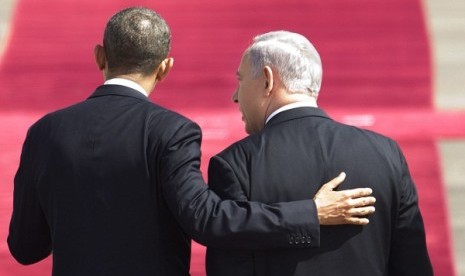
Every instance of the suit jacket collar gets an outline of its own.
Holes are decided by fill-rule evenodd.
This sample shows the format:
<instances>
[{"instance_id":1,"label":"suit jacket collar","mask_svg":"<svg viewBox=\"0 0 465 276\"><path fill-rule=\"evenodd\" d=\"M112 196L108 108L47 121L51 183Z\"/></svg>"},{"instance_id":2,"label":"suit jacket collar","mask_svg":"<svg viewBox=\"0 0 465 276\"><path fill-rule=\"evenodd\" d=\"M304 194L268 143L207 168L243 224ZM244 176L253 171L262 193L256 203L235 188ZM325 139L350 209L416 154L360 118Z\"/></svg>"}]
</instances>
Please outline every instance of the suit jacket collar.
<instances>
[{"instance_id":1,"label":"suit jacket collar","mask_svg":"<svg viewBox=\"0 0 465 276\"><path fill-rule=\"evenodd\" d=\"M118 96L131 97L147 101L150 101L149 98L138 91L128 87L120 85L102 85L97 88L89 98L89 99L92 98L104 96L114 95Z\"/></svg>"},{"instance_id":2,"label":"suit jacket collar","mask_svg":"<svg viewBox=\"0 0 465 276\"><path fill-rule=\"evenodd\" d=\"M265 128L281 123L287 121L304 117L320 117L332 120L331 119L324 111L318 108L314 107L298 107L300 108L296 108L285 111L279 113L270 120L265 126Z\"/></svg>"}]
</instances>

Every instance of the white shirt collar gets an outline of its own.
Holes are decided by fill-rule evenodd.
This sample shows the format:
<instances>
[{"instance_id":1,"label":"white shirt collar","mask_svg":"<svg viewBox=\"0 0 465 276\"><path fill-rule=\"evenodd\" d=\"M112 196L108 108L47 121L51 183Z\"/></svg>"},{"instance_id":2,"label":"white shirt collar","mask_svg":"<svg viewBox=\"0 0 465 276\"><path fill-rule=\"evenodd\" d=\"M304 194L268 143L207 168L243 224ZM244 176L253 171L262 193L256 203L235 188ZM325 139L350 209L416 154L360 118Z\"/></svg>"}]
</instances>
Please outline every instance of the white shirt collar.
<instances>
[{"instance_id":1,"label":"white shirt collar","mask_svg":"<svg viewBox=\"0 0 465 276\"><path fill-rule=\"evenodd\" d=\"M138 84L135 82L127 79L119 78L112 78L114 79L110 79L104 82L104 85L119 85L131 88L138 91L143 94L143 95L148 96L148 94L143 87Z\"/></svg>"},{"instance_id":2,"label":"white shirt collar","mask_svg":"<svg viewBox=\"0 0 465 276\"><path fill-rule=\"evenodd\" d=\"M317 104L315 99L313 98L312 97L310 101L304 101L296 102L289 104L283 106L279 108L270 114L266 120L265 124L266 124L275 116L279 113L292 109L302 107L317 107Z\"/></svg>"}]
</instances>

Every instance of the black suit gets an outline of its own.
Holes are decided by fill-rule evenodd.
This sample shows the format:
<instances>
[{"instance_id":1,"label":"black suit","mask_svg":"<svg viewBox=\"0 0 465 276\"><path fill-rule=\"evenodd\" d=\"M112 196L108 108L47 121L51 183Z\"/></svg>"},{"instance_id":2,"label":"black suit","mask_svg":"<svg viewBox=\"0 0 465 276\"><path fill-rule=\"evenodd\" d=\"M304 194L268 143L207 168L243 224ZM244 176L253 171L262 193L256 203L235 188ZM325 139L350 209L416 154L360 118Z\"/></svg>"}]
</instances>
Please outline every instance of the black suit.
<instances>
[{"instance_id":1,"label":"black suit","mask_svg":"<svg viewBox=\"0 0 465 276\"><path fill-rule=\"evenodd\" d=\"M296 250L223 250L210 246L207 251L207 274L212 275L328 275L332 276L345 275L369 276L384 275L408 275L423 276L432 275L432 270L426 247L423 223L417 202L417 195L404 158L396 143L389 139L372 132L341 124L332 120L320 109L308 107L289 110L278 114L265 126L263 131L237 142L210 160L209 173L209 186L223 198L259 201L269 203L311 198L323 184L343 170L347 173L347 178L339 189L347 189L361 187L371 187L377 200L375 213L367 226L334 226L321 228L320 248ZM300 235L293 235L294 243L302 243L307 238Z\"/></svg>"},{"instance_id":2,"label":"black suit","mask_svg":"<svg viewBox=\"0 0 465 276\"><path fill-rule=\"evenodd\" d=\"M319 229L314 202L308 201L280 204L272 206L220 200L205 184L199 171L201 132L196 124L177 114L154 104L139 92L121 85L106 85L98 88L90 98L83 102L45 116L30 128L24 145L19 168L15 178L14 205L8 240L11 253L20 263L29 264L42 260L53 251L53 275L185 275L189 274L190 249L190 235L199 242L209 245L246 248L318 246ZM289 244L289 233L302 233L314 237L315 242L299 246Z\"/></svg>"}]
</instances>

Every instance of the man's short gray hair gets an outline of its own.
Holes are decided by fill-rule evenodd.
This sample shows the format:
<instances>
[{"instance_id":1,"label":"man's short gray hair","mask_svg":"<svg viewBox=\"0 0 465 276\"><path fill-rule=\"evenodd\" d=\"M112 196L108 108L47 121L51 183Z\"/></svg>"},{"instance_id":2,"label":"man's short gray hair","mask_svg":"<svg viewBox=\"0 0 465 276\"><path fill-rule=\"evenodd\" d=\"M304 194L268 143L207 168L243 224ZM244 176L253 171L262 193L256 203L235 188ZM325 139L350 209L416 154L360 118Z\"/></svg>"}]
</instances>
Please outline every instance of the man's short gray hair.
<instances>
[{"instance_id":1,"label":"man's short gray hair","mask_svg":"<svg viewBox=\"0 0 465 276\"><path fill-rule=\"evenodd\" d=\"M316 97L320 90L322 78L322 68L320 56L314 46L303 36L299 34L286 31L275 31L260 35L255 37L252 44L248 49L249 57L254 77L258 77L264 66L270 66L274 71L278 73L280 78L288 90L292 93L304 93Z\"/></svg>"}]
</instances>

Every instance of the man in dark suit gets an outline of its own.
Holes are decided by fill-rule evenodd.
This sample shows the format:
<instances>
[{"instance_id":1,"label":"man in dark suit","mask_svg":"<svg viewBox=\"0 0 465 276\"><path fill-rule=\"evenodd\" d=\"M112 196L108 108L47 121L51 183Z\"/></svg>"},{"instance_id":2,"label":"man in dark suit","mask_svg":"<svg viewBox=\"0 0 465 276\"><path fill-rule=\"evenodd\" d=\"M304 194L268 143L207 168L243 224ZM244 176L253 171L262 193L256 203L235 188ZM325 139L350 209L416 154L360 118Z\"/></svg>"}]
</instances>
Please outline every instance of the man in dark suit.
<instances>
[{"instance_id":1,"label":"man in dark suit","mask_svg":"<svg viewBox=\"0 0 465 276\"><path fill-rule=\"evenodd\" d=\"M420 275L425 276L433 274L426 246L424 228L417 200L417 194L404 157L397 144L390 139L375 133L335 122L322 110L318 108L316 102L322 79L322 70L320 58L316 50L306 38L298 34L284 31L277 31L258 36L244 53L237 74L239 84L232 99L239 104L247 131L250 135L212 158L209 167L209 185L222 199L249 200L270 203L309 199L330 176L343 169L348 176L344 184L344 188L355 188L359 185L371 187L376 198L376 213L370 217L370 224L366 226L321 227L320 248L295 250L282 249L270 250L229 250L209 246L207 250L207 274L212 275L328 275L332 276L343 275L371 276L382 275ZM306 237L293 233L290 240L297 244L305 242Z\"/></svg>"},{"instance_id":2,"label":"man in dark suit","mask_svg":"<svg viewBox=\"0 0 465 276\"><path fill-rule=\"evenodd\" d=\"M103 44L95 47L96 61L106 80L87 100L67 108L46 115L29 129L24 145L19 168L15 178L14 201L8 243L12 255L22 264L32 264L45 258L53 252L53 275L113 275L189 275L190 237L203 244L220 247L256 249L261 248L286 248L317 247L319 243L319 224L365 224L369 221L362 216L372 212L373 197L366 197L371 193L370 189L358 189L347 191L332 191L342 180L338 179L328 184L315 199L268 205L229 200L223 201L206 186L199 171L201 131L195 123L175 113L150 102L147 97L157 82L163 80L173 65L173 59L168 57L170 46L170 31L164 20L153 11L143 8L128 8L114 15L106 26ZM288 239L295 235L307 236L306 240L298 245Z\"/></svg>"}]
</instances>

